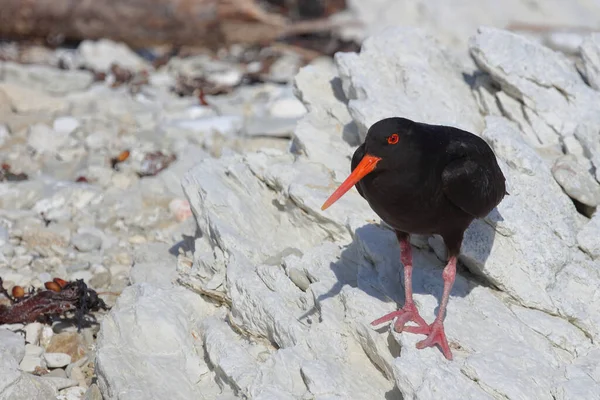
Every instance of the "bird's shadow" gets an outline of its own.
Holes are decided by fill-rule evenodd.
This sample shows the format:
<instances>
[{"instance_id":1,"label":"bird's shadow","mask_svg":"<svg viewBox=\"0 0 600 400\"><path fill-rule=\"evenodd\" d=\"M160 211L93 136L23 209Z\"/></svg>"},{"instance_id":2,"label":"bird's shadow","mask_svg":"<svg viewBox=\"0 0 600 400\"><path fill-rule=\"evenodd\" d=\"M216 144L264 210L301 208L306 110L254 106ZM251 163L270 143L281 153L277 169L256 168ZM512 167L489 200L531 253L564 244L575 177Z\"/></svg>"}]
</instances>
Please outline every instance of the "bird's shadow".
<instances>
[{"instance_id":1,"label":"bird's shadow","mask_svg":"<svg viewBox=\"0 0 600 400\"><path fill-rule=\"evenodd\" d=\"M384 302L395 302L400 309L404 304L404 276L403 265L400 260L400 248L393 230L378 224L367 224L354 231L352 242L344 248L338 260L331 263L330 267L337 279L336 283L326 292L316 297L316 305L339 294L345 285L358 288L367 294ZM475 286L494 287L480 272L492 250L497 232L497 225L504 220L496 208L485 219L475 220L466 231L457 268L456 279L451 291L450 300L454 297L466 297ZM433 295L437 300L437 306L433 312L437 315L443 292L443 283L442 272L446 262L445 245L440 237L413 236L411 238L413 258L413 267L412 284L414 294ZM319 311L314 307L303 316L308 316ZM389 328L385 325L377 330L383 331Z\"/></svg>"}]
</instances>

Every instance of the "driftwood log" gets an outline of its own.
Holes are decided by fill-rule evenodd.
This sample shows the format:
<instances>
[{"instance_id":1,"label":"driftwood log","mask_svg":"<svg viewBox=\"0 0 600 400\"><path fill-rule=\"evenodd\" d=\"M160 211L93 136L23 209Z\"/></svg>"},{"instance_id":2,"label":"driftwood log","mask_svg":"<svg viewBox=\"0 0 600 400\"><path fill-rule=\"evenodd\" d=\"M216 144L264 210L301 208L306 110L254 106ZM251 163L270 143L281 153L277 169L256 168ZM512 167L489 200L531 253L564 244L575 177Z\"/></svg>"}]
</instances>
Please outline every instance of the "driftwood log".
<instances>
[{"instance_id":1,"label":"driftwood log","mask_svg":"<svg viewBox=\"0 0 600 400\"><path fill-rule=\"evenodd\" d=\"M0 0L0 36L9 39L44 39L51 43L58 43L68 40L74 41L105 38L123 42L134 48L164 44L208 47L213 48L223 44L240 43L260 43L269 42L287 34L328 30L332 26L325 20L302 21L294 24L281 15L266 12L252 0Z\"/></svg>"}]
</instances>

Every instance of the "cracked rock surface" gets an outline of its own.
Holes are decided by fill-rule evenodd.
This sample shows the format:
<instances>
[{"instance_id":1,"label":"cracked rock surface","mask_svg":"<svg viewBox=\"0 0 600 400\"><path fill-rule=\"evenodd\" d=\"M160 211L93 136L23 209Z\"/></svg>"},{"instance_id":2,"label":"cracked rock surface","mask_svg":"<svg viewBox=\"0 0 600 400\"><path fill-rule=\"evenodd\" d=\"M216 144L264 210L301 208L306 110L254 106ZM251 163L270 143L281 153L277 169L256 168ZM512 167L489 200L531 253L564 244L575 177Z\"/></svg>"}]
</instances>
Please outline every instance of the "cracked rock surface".
<instances>
[{"instance_id":1,"label":"cracked rock surface","mask_svg":"<svg viewBox=\"0 0 600 400\"><path fill-rule=\"evenodd\" d=\"M509 99L540 118L525 131L520 120L505 114L480 113L476 104L481 86L471 85L462 76L460 64L422 30L396 28L368 38L360 54L337 54L334 65L319 62L302 69L295 80L295 92L309 111L298 124L289 150L262 150L203 160L187 172L181 182L199 228L193 246L193 259L178 262L178 283L199 294L197 308L186 306L193 296L175 287L163 296L151 295L152 285L127 288L133 298L149 293L139 308L182 321L152 332L166 339L148 344L169 359L179 357L184 390L257 399L363 399L382 398L403 399L594 398L600 396L600 380L595 367L600 361L600 309L596 291L600 283L596 213L591 220L577 211L576 196L555 173L554 164L564 162L562 150L547 151L548 142L534 141L550 130L557 141L577 135L572 112L590 112L577 97L594 98L599 95L576 74L573 64L540 45L502 31L482 29L474 35L472 51L478 62L496 90L489 95ZM462 247L460 271L453 289L445 324L455 361L447 362L436 348L415 349L419 336L370 327L370 321L396 308L403 297L399 250L394 233L381 224L356 191L351 191L325 213L319 207L348 172L349 159L366 127L387 113L466 127L490 143L508 180L510 194L491 214L469 227ZM433 320L442 290L443 246L439 238L415 237L413 284L417 306L426 320ZM125 350L117 350L113 321L123 318L123 329L141 331L146 321L142 314L132 320L124 299L103 326L98 356L131 358ZM101 367L101 375L111 399L145 388L145 381L119 383L119 371ZM598 154L585 151L573 160L588 184L597 183L585 161ZM186 350L172 355L168 348L171 340L181 341ZM508 49L528 53L531 57L509 57ZM147 356L164 373L175 374L175 366L168 369ZM168 307L166 301L176 301L178 306ZM563 103L549 107L553 98Z\"/></svg>"},{"instance_id":2,"label":"cracked rock surface","mask_svg":"<svg viewBox=\"0 0 600 400\"><path fill-rule=\"evenodd\" d=\"M149 74L150 83L135 93L94 81L86 70L62 74L48 68L5 65L9 77L0 82L0 146L11 171L27 173L28 180L0 182L0 273L7 285L40 286L53 276L84 280L99 291L113 308L81 333L63 324L18 324L0 328L0 399L201 399L318 400L541 399L600 399L600 213L600 119L595 34L582 40L577 59L549 48L530 37L491 27L465 26L451 28L458 35L469 29L469 41L432 34L431 28L388 27L366 38L360 53L338 53L333 59L319 58L301 69L289 86L266 83L238 87L227 94L207 97L210 106L202 105L197 98L177 96L169 90L179 70L207 70L214 79L229 79L237 73L216 74L225 64L210 65L210 59L178 60ZM372 123L387 116L403 116L428 123L452 125L476 133L490 144L506 177L509 195L487 217L476 221L466 230L444 326L455 359L449 363L437 348L415 349L421 336L369 325L375 319L399 307L405 297L398 239L354 189L324 212L320 206L349 173L351 156ZM424 320L433 321L442 295L445 249L440 237L411 236L414 260L413 287L415 302ZM111 52L108 41L80 48L83 63L105 71L107 59L123 57L131 69L150 68L144 60L120 46ZM579 0L569 11L592 24L591 5ZM546 4L550 20L569 20L558 1ZM143 173L156 168L172 154L176 158L157 174ZM416 3L406 7L406 15L421 15ZM448 22L467 12L458 6ZM515 8L529 13L521 1L513 0ZM437 15L430 4L421 13ZM455 51L459 44L472 61ZM373 2L373 11L389 1Z\"/></svg>"}]
</instances>

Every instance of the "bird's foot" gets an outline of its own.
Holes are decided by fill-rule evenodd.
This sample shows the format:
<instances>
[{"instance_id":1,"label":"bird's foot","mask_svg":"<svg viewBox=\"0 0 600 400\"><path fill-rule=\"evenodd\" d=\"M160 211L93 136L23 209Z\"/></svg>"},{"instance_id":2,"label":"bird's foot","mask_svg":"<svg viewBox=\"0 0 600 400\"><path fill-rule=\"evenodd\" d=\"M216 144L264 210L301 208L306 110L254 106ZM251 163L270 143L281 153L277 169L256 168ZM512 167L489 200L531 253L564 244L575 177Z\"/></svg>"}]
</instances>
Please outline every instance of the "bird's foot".
<instances>
[{"instance_id":1,"label":"bird's foot","mask_svg":"<svg viewBox=\"0 0 600 400\"><path fill-rule=\"evenodd\" d=\"M410 302L405 304L405 306L401 309L388 314L372 322L371 325L375 326L392 320L397 317L398 317L394 325L394 329L399 333L404 330L413 333L429 333L429 327L425 321L420 315L414 303ZM405 324L410 321L415 322L418 326L405 326Z\"/></svg>"},{"instance_id":2,"label":"bird's foot","mask_svg":"<svg viewBox=\"0 0 600 400\"><path fill-rule=\"evenodd\" d=\"M434 321L428 328L428 337L425 339L417 343L416 346L419 350L428 347L432 347L437 344L441 349L443 354L448 360L452 360L453 357L446 337L444 329L443 322L439 321Z\"/></svg>"}]
</instances>

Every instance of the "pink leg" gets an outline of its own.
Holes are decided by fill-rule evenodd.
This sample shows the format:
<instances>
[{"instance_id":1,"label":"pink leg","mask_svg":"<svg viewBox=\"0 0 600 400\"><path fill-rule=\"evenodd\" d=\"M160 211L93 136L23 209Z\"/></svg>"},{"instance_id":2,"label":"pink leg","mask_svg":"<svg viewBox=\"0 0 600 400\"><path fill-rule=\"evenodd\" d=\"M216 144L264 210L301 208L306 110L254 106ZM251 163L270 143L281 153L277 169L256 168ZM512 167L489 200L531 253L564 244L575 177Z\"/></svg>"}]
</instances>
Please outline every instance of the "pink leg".
<instances>
[{"instance_id":1,"label":"pink leg","mask_svg":"<svg viewBox=\"0 0 600 400\"><path fill-rule=\"evenodd\" d=\"M404 330L414 333L429 333L429 327L420 315L413 301L412 286L412 250L409 240L409 236L397 233L397 236L400 243L401 251L401 260L404 266L405 305L401 309L388 314L372 322L373 326L392 320L397 317L394 327L397 332L401 332ZM404 326L409 321L415 322L419 327Z\"/></svg>"},{"instance_id":2,"label":"pink leg","mask_svg":"<svg viewBox=\"0 0 600 400\"><path fill-rule=\"evenodd\" d=\"M441 302L439 311L434 322L429 327L430 332L427 338L417 343L416 348L421 349L433 346L437 344L440 346L444 355L448 360L452 360L452 354L448 344L444 329L443 322L444 317L450 293L455 279L456 271L456 265L457 261L456 256L452 256L449 260L443 272L444 287L442 300Z\"/></svg>"}]
</instances>

